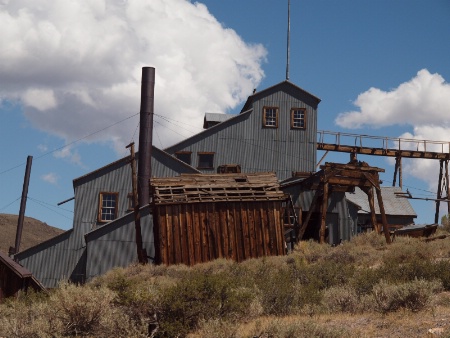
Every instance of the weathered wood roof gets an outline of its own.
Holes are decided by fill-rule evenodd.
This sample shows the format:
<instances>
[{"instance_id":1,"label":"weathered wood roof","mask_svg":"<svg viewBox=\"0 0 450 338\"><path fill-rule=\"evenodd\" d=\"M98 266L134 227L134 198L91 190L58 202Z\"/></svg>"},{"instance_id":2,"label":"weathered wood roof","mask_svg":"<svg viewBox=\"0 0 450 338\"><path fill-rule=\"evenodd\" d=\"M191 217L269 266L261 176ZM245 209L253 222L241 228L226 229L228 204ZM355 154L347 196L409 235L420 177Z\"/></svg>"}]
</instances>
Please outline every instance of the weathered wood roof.
<instances>
[{"instance_id":1,"label":"weathered wood roof","mask_svg":"<svg viewBox=\"0 0 450 338\"><path fill-rule=\"evenodd\" d=\"M269 172L265 173L243 174L242 173L222 174L182 174L181 176L166 178L152 178L150 182L154 196L153 201L156 205L161 204L188 203L210 202L233 201L261 201L284 200L288 197L279 188L280 186L275 173Z\"/></svg>"}]
</instances>

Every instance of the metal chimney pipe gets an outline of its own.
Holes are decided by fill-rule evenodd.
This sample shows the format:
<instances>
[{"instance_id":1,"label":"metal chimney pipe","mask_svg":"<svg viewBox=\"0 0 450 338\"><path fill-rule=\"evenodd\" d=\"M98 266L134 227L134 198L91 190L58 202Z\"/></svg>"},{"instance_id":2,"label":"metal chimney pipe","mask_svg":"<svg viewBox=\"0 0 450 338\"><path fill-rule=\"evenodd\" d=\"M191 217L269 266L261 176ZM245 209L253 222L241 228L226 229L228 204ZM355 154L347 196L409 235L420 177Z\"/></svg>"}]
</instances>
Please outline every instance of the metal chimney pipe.
<instances>
[{"instance_id":1,"label":"metal chimney pipe","mask_svg":"<svg viewBox=\"0 0 450 338\"><path fill-rule=\"evenodd\" d=\"M142 70L141 96L140 119L139 146L138 169L138 199L140 207L147 205L150 199L149 192L149 182L151 175L152 132L153 126L154 100L155 74L155 68L151 67L143 67Z\"/></svg>"}]
</instances>

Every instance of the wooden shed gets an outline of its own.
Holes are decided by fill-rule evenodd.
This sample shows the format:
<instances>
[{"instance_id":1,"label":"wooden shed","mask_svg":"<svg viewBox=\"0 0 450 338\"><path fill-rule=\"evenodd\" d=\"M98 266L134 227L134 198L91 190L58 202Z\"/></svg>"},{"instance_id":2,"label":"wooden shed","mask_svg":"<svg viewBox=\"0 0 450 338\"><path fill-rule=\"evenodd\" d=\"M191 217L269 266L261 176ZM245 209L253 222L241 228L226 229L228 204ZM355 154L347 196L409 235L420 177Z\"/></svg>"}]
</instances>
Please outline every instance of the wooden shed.
<instances>
[{"instance_id":1,"label":"wooden shed","mask_svg":"<svg viewBox=\"0 0 450 338\"><path fill-rule=\"evenodd\" d=\"M7 255L0 251L0 303L6 298L16 296L21 292L25 292L30 288L36 291L44 290L44 288L37 279L34 278L31 272L13 260Z\"/></svg>"},{"instance_id":2,"label":"wooden shed","mask_svg":"<svg viewBox=\"0 0 450 338\"><path fill-rule=\"evenodd\" d=\"M181 263L191 265L219 258L233 259L238 262L251 258L285 254L283 207L288 198L279 188L279 183L274 173L239 174L183 174L175 178L151 178L155 244L155 262L169 265Z\"/></svg>"}]
</instances>

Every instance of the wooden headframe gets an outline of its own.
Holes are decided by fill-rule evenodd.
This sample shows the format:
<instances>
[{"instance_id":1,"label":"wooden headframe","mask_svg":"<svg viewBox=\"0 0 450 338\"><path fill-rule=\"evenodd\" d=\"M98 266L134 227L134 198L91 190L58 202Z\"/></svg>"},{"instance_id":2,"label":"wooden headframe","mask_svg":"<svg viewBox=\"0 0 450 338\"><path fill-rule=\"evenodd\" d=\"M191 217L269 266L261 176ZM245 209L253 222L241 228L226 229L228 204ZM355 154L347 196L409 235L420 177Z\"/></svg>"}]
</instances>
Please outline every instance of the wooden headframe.
<instances>
[{"instance_id":1,"label":"wooden headframe","mask_svg":"<svg viewBox=\"0 0 450 338\"><path fill-rule=\"evenodd\" d=\"M384 234L386 238L386 242L390 244L391 240L384 208L381 192L379 176L379 172L384 172L384 169L369 166L367 163L354 160L347 164L329 163L328 162L321 166L321 170L302 181L301 186L309 190L316 190L315 194L305 220L299 229L297 239L301 240L305 232L312 214L314 210L320 209L320 229L319 234L321 243L325 243L326 216L328 205L328 198L333 191L348 192L353 192L355 187L358 187L367 194L369 202L371 215L371 220L373 228L380 234L382 229L378 224L376 218L373 189L375 190L380 211Z\"/></svg>"}]
</instances>

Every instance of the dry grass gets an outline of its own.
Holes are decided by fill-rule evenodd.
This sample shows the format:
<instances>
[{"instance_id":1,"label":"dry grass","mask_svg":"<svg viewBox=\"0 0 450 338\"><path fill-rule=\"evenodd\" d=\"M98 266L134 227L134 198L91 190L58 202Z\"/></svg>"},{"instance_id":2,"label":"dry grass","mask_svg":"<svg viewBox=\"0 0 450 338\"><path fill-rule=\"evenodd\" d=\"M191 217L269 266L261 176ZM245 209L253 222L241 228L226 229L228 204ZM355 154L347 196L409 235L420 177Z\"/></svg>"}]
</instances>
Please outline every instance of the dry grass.
<instances>
[{"instance_id":1,"label":"dry grass","mask_svg":"<svg viewBox=\"0 0 450 338\"><path fill-rule=\"evenodd\" d=\"M427 337L429 329L437 328L445 331L440 336L450 337L450 237L426 243L416 239L398 237L392 245L386 245L382 236L371 233L356 237L351 241L335 247L302 241L288 256L253 259L241 263L219 260L191 267L181 265L173 266L132 265L126 269L115 269L82 287L68 284L64 284L47 296L32 295L0 305L0 336L17 337L83 336L88 337L131 337L148 336L148 330L155 327L155 320L159 326L157 337L313 337Z\"/></svg>"}]
</instances>

